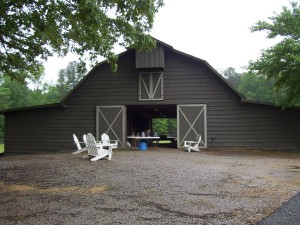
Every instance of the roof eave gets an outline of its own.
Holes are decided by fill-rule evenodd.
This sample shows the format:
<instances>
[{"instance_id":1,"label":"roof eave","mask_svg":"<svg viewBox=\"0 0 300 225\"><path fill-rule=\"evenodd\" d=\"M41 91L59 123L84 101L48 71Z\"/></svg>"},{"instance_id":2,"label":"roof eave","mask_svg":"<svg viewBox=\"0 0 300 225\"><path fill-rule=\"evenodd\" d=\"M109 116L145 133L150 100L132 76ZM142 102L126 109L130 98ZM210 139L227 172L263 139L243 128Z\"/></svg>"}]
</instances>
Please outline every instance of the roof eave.
<instances>
[{"instance_id":1,"label":"roof eave","mask_svg":"<svg viewBox=\"0 0 300 225\"><path fill-rule=\"evenodd\" d=\"M4 110L0 110L0 115L3 114L3 115L7 113L20 111L24 111L28 110L37 109L52 108L59 107L66 108L67 106L61 103L54 103L50 104L40 105L25 107L15 108L6 109Z\"/></svg>"}]
</instances>

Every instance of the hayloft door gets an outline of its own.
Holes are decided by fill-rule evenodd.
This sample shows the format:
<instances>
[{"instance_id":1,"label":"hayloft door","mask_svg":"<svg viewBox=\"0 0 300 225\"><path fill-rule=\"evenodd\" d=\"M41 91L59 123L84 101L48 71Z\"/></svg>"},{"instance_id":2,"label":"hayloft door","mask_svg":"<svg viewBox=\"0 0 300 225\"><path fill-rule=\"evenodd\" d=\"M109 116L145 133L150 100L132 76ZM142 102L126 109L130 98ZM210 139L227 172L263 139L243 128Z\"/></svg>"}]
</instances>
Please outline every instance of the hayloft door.
<instances>
[{"instance_id":1,"label":"hayloft door","mask_svg":"<svg viewBox=\"0 0 300 225\"><path fill-rule=\"evenodd\" d=\"M194 104L192 105L177 105L177 136L178 134L177 143L177 147L179 148L183 146L185 140L186 141L192 141L196 140L197 136L201 135L202 139L201 141L201 145L206 148L207 146L207 142L206 109L206 105L202 104Z\"/></svg>"},{"instance_id":2,"label":"hayloft door","mask_svg":"<svg viewBox=\"0 0 300 225\"><path fill-rule=\"evenodd\" d=\"M97 106L96 109L96 136L97 140L101 140L101 134L105 133L109 135L110 140L118 140L120 146L125 146L125 139L126 117L126 107L122 105L117 105L115 106Z\"/></svg>"}]
</instances>

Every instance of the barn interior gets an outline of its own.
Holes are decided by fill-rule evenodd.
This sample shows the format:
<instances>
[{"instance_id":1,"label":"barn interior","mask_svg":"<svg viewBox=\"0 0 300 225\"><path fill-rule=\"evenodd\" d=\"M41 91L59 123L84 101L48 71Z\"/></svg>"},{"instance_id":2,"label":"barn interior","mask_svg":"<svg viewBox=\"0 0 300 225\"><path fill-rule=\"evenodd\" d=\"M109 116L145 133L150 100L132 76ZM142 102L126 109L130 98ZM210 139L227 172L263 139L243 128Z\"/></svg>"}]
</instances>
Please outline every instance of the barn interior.
<instances>
[{"instance_id":1,"label":"barn interior","mask_svg":"<svg viewBox=\"0 0 300 225\"><path fill-rule=\"evenodd\" d=\"M147 131L151 130L150 131L150 136L158 135L160 137L159 146L162 147L176 147L176 136L177 138L176 128L160 134L159 130L155 130L155 125L156 119L160 118L169 119L175 119L176 121L177 115L177 111L176 105L127 105L127 136L134 135L141 135L143 131L147 136Z\"/></svg>"}]
</instances>

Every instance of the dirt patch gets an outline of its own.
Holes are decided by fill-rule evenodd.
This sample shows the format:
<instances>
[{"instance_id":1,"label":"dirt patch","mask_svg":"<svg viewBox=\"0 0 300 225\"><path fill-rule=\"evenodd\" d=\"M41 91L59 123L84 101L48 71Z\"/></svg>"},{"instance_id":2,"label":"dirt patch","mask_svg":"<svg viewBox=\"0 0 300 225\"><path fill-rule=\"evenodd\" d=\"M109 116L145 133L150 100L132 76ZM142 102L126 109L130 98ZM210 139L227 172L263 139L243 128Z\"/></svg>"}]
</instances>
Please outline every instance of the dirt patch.
<instances>
[{"instance_id":1,"label":"dirt patch","mask_svg":"<svg viewBox=\"0 0 300 225\"><path fill-rule=\"evenodd\" d=\"M103 160L92 162L77 155L66 153L35 155L13 155L0 158L0 224L150 224L254 224L271 213L278 207L299 191L300 181L300 154L293 152L268 152L256 150L232 149L211 149L196 153L189 153L178 150L159 149L144 151L115 150L111 161Z\"/></svg>"},{"instance_id":2,"label":"dirt patch","mask_svg":"<svg viewBox=\"0 0 300 225\"><path fill-rule=\"evenodd\" d=\"M0 190L2 190L5 192L29 192L29 194L34 191L36 192L43 193L54 193L69 192L86 194L90 194L101 193L108 190L109 188L110 187L104 186L98 186L87 188L88 187L83 188L78 186L68 187L63 187L41 188L36 186L32 186L19 184L9 184L1 182L0 183Z\"/></svg>"}]
</instances>

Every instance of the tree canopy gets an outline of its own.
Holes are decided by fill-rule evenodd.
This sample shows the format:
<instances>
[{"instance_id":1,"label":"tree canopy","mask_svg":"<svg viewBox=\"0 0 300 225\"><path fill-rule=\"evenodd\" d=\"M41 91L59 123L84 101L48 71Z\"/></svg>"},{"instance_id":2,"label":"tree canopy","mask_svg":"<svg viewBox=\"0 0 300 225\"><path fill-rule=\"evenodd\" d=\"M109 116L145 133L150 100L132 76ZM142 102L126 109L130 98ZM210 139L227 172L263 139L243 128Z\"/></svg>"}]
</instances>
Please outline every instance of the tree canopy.
<instances>
[{"instance_id":1,"label":"tree canopy","mask_svg":"<svg viewBox=\"0 0 300 225\"><path fill-rule=\"evenodd\" d=\"M39 72L38 79L31 83L31 89L28 84L21 82L17 80L13 80L8 77L4 77L0 82L0 110L12 108L16 108L33 106L54 103L58 103L67 93L73 89L84 76L84 74L78 68L78 62L73 61L69 63L67 67L59 71L58 78L57 82L55 84L49 83L43 81L44 77L44 71L42 68ZM0 114L0 139L4 138L3 137L4 123L4 117Z\"/></svg>"},{"instance_id":2,"label":"tree canopy","mask_svg":"<svg viewBox=\"0 0 300 225\"><path fill-rule=\"evenodd\" d=\"M73 61L68 64L66 68L60 70L58 74L58 79L56 85L54 85L48 86L47 95L49 102L58 102L62 100L79 82L85 75L85 71L81 69L79 69L79 63L75 61Z\"/></svg>"},{"instance_id":3,"label":"tree canopy","mask_svg":"<svg viewBox=\"0 0 300 225\"><path fill-rule=\"evenodd\" d=\"M27 78L34 79L39 73L40 67L46 59L56 53L60 56L65 56L68 52L72 52L82 56L87 56L92 63L96 62L98 56L102 56L106 58L111 65L114 72L117 68L116 62L117 58L113 49L116 44L141 50L145 50L154 47L155 41L147 34L152 28L155 14L163 4L163 0L62 0L44 0L34 1L12 0L4 0L0 2L0 76L6 76L23 81Z\"/></svg>"},{"instance_id":4,"label":"tree canopy","mask_svg":"<svg viewBox=\"0 0 300 225\"><path fill-rule=\"evenodd\" d=\"M276 91L281 93L282 101L279 102L283 106L291 106L300 105L300 12L299 3L295 2L291 2L291 7L283 7L283 11L269 18L269 21L258 21L251 29L253 32L258 31L267 31L267 38L272 39L280 36L281 41L270 48L264 50L259 58L255 61L251 61L248 66L250 72L254 73L260 76L264 76L274 80L274 86Z\"/></svg>"},{"instance_id":5,"label":"tree canopy","mask_svg":"<svg viewBox=\"0 0 300 225\"><path fill-rule=\"evenodd\" d=\"M236 70L232 67L228 67L227 69L223 71L223 76L237 89L238 86L240 82L242 75L236 72Z\"/></svg>"},{"instance_id":6,"label":"tree canopy","mask_svg":"<svg viewBox=\"0 0 300 225\"><path fill-rule=\"evenodd\" d=\"M254 74L248 73L244 73L241 77L240 82L237 88L238 91L244 95L247 99L264 102L275 103L277 102L276 95L274 92L273 88L273 84L272 80L267 80L267 78L263 76L255 76Z\"/></svg>"}]
</instances>

